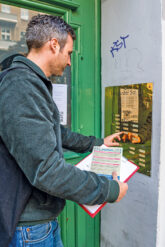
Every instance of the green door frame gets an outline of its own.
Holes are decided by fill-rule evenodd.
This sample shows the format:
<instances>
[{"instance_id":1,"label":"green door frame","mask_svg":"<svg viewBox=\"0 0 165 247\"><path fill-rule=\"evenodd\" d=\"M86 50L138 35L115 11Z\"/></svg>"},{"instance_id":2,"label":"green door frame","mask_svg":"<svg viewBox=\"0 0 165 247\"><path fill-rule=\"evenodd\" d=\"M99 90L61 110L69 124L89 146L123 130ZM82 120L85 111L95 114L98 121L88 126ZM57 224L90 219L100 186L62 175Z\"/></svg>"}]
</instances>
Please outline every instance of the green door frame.
<instances>
[{"instance_id":1,"label":"green door frame","mask_svg":"<svg viewBox=\"0 0 165 247\"><path fill-rule=\"evenodd\" d=\"M0 0L0 3L29 9L50 14L60 15L74 28L77 35L77 39L74 46L74 50L72 60L72 89L71 87L72 100L71 104L72 114L71 118L72 120L72 130L86 135L94 135L100 138L101 132L101 72L100 68L101 64L100 47L101 43L100 20L101 0L92 0L88 1L80 0L73 1L67 0ZM65 247L100 247L100 214L93 219L89 216L75 203L67 201L67 204L59 218L60 223L62 227L62 237ZM70 152L65 153L65 159L70 163L75 164L88 154L81 155Z\"/></svg>"}]
</instances>

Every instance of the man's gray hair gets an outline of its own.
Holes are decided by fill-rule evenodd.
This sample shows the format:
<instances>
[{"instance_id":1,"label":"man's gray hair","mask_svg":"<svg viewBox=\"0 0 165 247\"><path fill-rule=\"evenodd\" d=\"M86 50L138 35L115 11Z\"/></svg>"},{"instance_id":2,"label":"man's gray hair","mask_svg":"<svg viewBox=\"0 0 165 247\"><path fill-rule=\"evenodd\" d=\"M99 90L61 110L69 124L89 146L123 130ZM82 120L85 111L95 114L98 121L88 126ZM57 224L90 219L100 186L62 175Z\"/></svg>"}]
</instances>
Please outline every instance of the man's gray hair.
<instances>
[{"instance_id":1,"label":"man's gray hair","mask_svg":"<svg viewBox=\"0 0 165 247\"><path fill-rule=\"evenodd\" d=\"M32 18L28 24L25 37L26 37L26 41L28 48L29 52L32 48L38 48L42 47L45 43L53 38L56 38L60 46L61 50L65 45L68 35L72 35L71 36L74 41L76 39L76 35L72 27L68 24L60 17L59 16L45 15L38 14L38 15L32 17Z\"/></svg>"}]
</instances>

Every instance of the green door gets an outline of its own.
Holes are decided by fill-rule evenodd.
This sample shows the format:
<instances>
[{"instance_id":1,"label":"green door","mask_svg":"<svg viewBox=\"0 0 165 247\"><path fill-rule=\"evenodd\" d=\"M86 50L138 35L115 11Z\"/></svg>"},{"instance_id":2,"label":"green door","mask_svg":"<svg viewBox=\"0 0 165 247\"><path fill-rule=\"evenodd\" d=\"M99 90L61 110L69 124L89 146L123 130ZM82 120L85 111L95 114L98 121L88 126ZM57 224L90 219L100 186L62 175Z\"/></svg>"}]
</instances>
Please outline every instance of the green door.
<instances>
[{"instance_id":1,"label":"green door","mask_svg":"<svg viewBox=\"0 0 165 247\"><path fill-rule=\"evenodd\" d=\"M68 94L67 125L74 131L87 135L94 135L99 137L101 128L100 103L101 92L100 87L100 0L19 0L0 0L0 63L7 56L16 52L26 52L26 48L24 44L24 36L28 20L38 12L62 16L75 30L77 37L74 46L74 51L72 57L72 65L71 70L67 68L63 76L60 80L56 78L52 79L56 83L63 83L68 85ZM93 219L89 216L75 203L67 201L67 205L59 217L63 242L65 247L99 247L100 243L100 228L99 215ZM68 163L75 164L88 154L81 155L66 151L65 156Z\"/></svg>"}]
</instances>

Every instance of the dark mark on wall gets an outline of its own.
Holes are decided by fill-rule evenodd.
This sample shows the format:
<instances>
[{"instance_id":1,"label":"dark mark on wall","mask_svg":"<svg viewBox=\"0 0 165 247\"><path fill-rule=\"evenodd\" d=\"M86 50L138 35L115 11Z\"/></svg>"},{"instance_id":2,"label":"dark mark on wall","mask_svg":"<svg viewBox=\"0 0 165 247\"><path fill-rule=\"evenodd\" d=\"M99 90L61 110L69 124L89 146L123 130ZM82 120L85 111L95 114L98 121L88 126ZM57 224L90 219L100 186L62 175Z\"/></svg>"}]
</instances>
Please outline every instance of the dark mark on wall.
<instances>
[{"instance_id":1,"label":"dark mark on wall","mask_svg":"<svg viewBox=\"0 0 165 247\"><path fill-rule=\"evenodd\" d=\"M114 57L114 51L118 52L122 47L126 48L126 41L125 40L130 36L128 35L126 36L120 36L120 40L118 40L114 42L113 41L113 46L112 46L110 51L112 55L113 59Z\"/></svg>"}]
</instances>

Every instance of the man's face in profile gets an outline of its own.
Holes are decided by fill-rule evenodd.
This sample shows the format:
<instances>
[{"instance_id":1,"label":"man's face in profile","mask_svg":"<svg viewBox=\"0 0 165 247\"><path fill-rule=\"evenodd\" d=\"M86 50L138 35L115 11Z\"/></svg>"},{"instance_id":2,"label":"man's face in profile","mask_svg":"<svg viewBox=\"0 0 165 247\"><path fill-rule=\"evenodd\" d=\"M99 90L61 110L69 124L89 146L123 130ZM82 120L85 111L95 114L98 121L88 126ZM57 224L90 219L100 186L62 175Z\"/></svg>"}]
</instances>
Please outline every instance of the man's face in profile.
<instances>
[{"instance_id":1,"label":"man's face in profile","mask_svg":"<svg viewBox=\"0 0 165 247\"><path fill-rule=\"evenodd\" d=\"M65 46L61 49L59 51L56 57L56 60L54 65L53 74L56 76L62 76L63 73L65 68L67 67L65 66L71 66L71 56L73 49L73 40L71 36L69 35L68 34L67 40Z\"/></svg>"}]
</instances>

